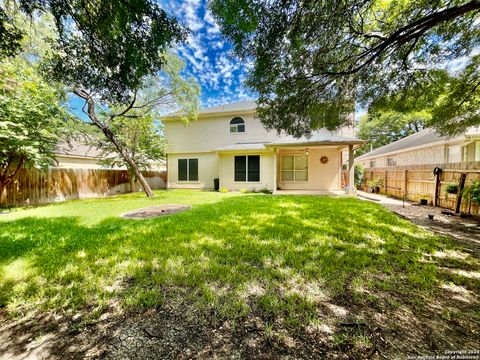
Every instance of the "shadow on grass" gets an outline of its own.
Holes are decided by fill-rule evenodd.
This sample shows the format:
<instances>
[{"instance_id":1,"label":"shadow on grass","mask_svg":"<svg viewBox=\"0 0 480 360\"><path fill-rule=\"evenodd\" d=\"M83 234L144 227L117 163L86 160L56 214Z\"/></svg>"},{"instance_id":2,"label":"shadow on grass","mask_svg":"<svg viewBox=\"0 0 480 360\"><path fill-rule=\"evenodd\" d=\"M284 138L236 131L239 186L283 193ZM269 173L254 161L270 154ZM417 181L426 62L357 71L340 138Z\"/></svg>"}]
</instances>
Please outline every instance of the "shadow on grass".
<instances>
[{"instance_id":1,"label":"shadow on grass","mask_svg":"<svg viewBox=\"0 0 480 360\"><path fill-rule=\"evenodd\" d=\"M166 217L142 221L110 218L92 226L81 225L75 217L39 218L25 218L9 222L1 222L0 241L0 307L5 307L9 314L20 315L30 310L43 311L63 309L70 317L81 312L83 319L94 319L115 307L132 311L159 308L180 298L185 311L208 314L214 322L228 320L240 324L250 317L258 318L270 329L283 329L292 336L301 329L314 328L319 337L335 333L338 322L365 320L376 314L425 311L425 304L434 301L447 283L457 282L464 292L478 294L480 279L442 270L449 258L441 258L441 270L437 265L436 252L460 251L450 240L433 236L373 204L346 198L242 196L226 199L215 204L197 205L191 211ZM450 262L455 269L478 270L478 262L468 256ZM466 316L474 312L477 300L465 297L460 309ZM441 303L439 309L430 309L438 318L443 315L445 304ZM343 346L341 335L334 340L335 346Z\"/></svg>"}]
</instances>

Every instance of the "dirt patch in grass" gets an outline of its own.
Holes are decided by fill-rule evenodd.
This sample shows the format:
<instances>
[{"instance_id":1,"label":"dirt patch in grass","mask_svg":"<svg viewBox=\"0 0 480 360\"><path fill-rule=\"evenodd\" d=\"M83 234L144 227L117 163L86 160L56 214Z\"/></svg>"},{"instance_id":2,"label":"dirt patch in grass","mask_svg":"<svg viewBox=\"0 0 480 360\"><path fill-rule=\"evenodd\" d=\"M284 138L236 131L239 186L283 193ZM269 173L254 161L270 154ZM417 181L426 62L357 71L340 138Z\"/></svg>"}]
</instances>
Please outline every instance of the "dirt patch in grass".
<instances>
[{"instance_id":1,"label":"dirt patch in grass","mask_svg":"<svg viewBox=\"0 0 480 360\"><path fill-rule=\"evenodd\" d=\"M261 309L253 298L251 302L252 312L234 320L225 318L212 309L200 309L192 299L196 295L185 289L162 289L163 293L172 295L162 306L144 311L117 315L113 309L107 309L95 322L85 323L81 317L69 318L51 314L26 320L8 319L5 313L0 313L0 359L22 359L26 356L41 359L84 359L93 358L116 359L400 359L412 355L442 355L448 350L477 350L480 331L478 316L471 318L472 310L467 303L459 304L448 296L443 296L424 306L418 306L405 299L399 306L388 304L388 297L375 300L358 298L350 290L351 283L347 280L345 292L341 295L318 304L319 317L313 323L308 321L294 326L285 322L285 318L280 314L273 315Z\"/></svg>"},{"instance_id":2,"label":"dirt patch in grass","mask_svg":"<svg viewBox=\"0 0 480 360\"><path fill-rule=\"evenodd\" d=\"M158 217L162 216L175 214L181 212L186 211L191 209L191 206L186 205L170 204L166 204L162 205L156 205L144 208L133 210L128 212L121 215L122 217L132 219L142 219Z\"/></svg>"}]
</instances>

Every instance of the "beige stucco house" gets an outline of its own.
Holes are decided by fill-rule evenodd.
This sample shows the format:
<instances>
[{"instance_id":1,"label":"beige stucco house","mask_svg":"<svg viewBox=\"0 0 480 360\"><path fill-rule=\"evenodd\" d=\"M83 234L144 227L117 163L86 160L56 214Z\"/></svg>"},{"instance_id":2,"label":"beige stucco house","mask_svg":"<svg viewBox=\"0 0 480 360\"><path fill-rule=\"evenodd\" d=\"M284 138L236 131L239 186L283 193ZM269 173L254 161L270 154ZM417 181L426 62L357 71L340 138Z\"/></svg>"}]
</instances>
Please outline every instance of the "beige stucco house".
<instances>
[{"instance_id":1,"label":"beige stucco house","mask_svg":"<svg viewBox=\"0 0 480 360\"><path fill-rule=\"evenodd\" d=\"M480 161L480 128L472 128L460 135L455 137L448 137L438 134L434 129L428 128L392 143L376 149L370 152L356 158L355 162L362 165L366 168L379 168L393 166L437 164L441 164L476 161Z\"/></svg>"},{"instance_id":2,"label":"beige stucco house","mask_svg":"<svg viewBox=\"0 0 480 360\"><path fill-rule=\"evenodd\" d=\"M268 189L275 192L283 190L300 191L341 191L343 186L341 172L342 164L348 160L344 153L350 154L350 166L353 171L353 150L365 142L354 138L354 128L345 128L336 132L322 131L315 132L310 138L296 139L290 136L279 135L274 131L267 131L255 116L256 107L254 102L239 102L213 107L200 111L197 121L186 124L176 114L165 117L165 135L167 142L167 188L183 188L214 189L214 179L219 178L219 186L233 190L247 189L252 190Z\"/></svg>"},{"instance_id":3,"label":"beige stucco house","mask_svg":"<svg viewBox=\"0 0 480 360\"><path fill-rule=\"evenodd\" d=\"M115 170L126 170L126 167L112 167L100 162L104 157L102 151L88 141L83 142L78 140L72 139L72 140L58 144L56 150L55 149L56 168L73 169L102 169L106 170L110 169ZM155 161L151 160L150 170L155 171L166 171L166 161L164 160Z\"/></svg>"}]
</instances>

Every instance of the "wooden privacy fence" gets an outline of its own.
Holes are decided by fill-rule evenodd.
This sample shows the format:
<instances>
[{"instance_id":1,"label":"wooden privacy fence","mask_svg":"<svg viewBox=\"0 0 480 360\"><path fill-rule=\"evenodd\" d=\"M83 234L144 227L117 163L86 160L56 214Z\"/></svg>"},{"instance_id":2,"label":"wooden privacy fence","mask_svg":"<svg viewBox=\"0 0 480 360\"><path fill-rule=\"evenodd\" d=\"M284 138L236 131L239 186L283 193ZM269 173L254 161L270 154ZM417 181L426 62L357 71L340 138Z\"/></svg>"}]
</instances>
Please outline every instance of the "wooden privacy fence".
<instances>
[{"instance_id":1,"label":"wooden privacy fence","mask_svg":"<svg viewBox=\"0 0 480 360\"><path fill-rule=\"evenodd\" d=\"M42 171L34 169L24 169L16 176L16 180L9 184L0 196L0 205L15 206L34 205L74 199L105 196L128 192L130 188L127 170L82 169L52 169L48 171ZM154 189L165 188L166 180L166 171L150 171L143 173L151 187Z\"/></svg>"},{"instance_id":2,"label":"wooden privacy fence","mask_svg":"<svg viewBox=\"0 0 480 360\"><path fill-rule=\"evenodd\" d=\"M400 166L381 168L365 168L363 173L362 186L364 190L368 190L368 184L371 179L379 179L381 183L380 189L382 193L399 198L404 198L412 201L416 201L425 196L431 204L457 211L480 215L479 207L475 204L469 203L468 199L463 198L460 191L456 194L446 194L445 190L447 185L451 183L458 185L460 188L467 187L475 181L480 179L480 162L467 162L463 163L439 164ZM433 171L437 167L443 171L436 176Z\"/></svg>"}]
</instances>

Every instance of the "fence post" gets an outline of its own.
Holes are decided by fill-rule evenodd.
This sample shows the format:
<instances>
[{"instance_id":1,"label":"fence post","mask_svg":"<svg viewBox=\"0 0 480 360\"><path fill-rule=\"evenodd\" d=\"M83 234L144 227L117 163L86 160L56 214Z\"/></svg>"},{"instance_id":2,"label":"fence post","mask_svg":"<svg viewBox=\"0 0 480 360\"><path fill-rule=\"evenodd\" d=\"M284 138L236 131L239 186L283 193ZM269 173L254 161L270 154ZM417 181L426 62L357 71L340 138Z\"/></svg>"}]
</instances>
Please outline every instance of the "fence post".
<instances>
[{"instance_id":1,"label":"fence post","mask_svg":"<svg viewBox=\"0 0 480 360\"><path fill-rule=\"evenodd\" d=\"M456 204L455 213L459 214L460 210L462 197L462 193L464 188L467 174L466 173L462 173L460 179L458 192Z\"/></svg>"},{"instance_id":2,"label":"fence post","mask_svg":"<svg viewBox=\"0 0 480 360\"><path fill-rule=\"evenodd\" d=\"M385 165L384 170L384 187L386 196L388 194L387 185L387 178L388 180L387 173L387 168Z\"/></svg>"},{"instance_id":3,"label":"fence post","mask_svg":"<svg viewBox=\"0 0 480 360\"><path fill-rule=\"evenodd\" d=\"M408 177L408 170L405 169L404 172L404 185L403 183L404 189L404 198L407 198L407 193Z\"/></svg>"},{"instance_id":4,"label":"fence post","mask_svg":"<svg viewBox=\"0 0 480 360\"><path fill-rule=\"evenodd\" d=\"M434 199L434 206L437 207L438 205L439 196L440 182L440 177L441 171L436 171L435 174L435 180Z\"/></svg>"}]
</instances>

